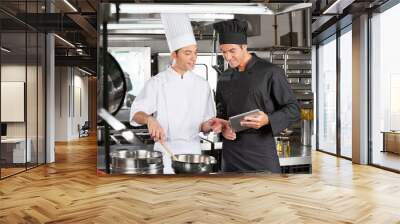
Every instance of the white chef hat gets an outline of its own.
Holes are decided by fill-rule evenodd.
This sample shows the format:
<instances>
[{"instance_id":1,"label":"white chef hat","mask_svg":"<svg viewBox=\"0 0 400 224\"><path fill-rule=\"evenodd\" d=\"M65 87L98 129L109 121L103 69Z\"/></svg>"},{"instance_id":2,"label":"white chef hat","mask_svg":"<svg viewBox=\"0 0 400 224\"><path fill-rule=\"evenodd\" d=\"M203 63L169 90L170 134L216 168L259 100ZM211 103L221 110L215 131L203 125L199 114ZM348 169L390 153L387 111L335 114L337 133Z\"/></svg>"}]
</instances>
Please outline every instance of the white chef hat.
<instances>
[{"instance_id":1,"label":"white chef hat","mask_svg":"<svg viewBox=\"0 0 400 224\"><path fill-rule=\"evenodd\" d=\"M169 48L170 52L172 52L184 47L197 44L196 42L188 15L180 13L161 13L161 18Z\"/></svg>"}]
</instances>

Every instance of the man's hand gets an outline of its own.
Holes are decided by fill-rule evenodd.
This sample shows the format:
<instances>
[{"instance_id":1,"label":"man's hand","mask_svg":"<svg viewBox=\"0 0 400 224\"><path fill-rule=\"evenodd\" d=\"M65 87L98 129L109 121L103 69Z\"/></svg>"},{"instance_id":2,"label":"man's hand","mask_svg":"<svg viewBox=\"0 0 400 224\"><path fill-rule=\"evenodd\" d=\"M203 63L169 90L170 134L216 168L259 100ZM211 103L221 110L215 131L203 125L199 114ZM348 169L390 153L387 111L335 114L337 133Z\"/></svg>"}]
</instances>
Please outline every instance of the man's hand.
<instances>
[{"instance_id":1,"label":"man's hand","mask_svg":"<svg viewBox=\"0 0 400 224\"><path fill-rule=\"evenodd\" d=\"M165 132L161 126L155 118L151 116L148 116L147 119L147 124L150 135L155 141L159 141L163 144L166 139Z\"/></svg>"},{"instance_id":2,"label":"man's hand","mask_svg":"<svg viewBox=\"0 0 400 224\"><path fill-rule=\"evenodd\" d=\"M218 118L212 118L207 121L203 122L201 126L201 131L205 133L212 131L217 134L221 132L225 126L229 125L229 122L225 120Z\"/></svg>"},{"instance_id":3,"label":"man's hand","mask_svg":"<svg viewBox=\"0 0 400 224\"><path fill-rule=\"evenodd\" d=\"M202 124L202 131L207 133L208 132L212 131L217 134L222 132L223 137L229 140L233 140L236 139L236 134L232 129L230 126L229 122L226 120L218 118L213 118L207 121Z\"/></svg>"},{"instance_id":4,"label":"man's hand","mask_svg":"<svg viewBox=\"0 0 400 224\"><path fill-rule=\"evenodd\" d=\"M258 129L264 126L269 124L269 120L268 115L261 111L260 110L257 114L249 116L244 117L244 119L240 122L241 126L256 129Z\"/></svg>"},{"instance_id":5,"label":"man's hand","mask_svg":"<svg viewBox=\"0 0 400 224\"><path fill-rule=\"evenodd\" d=\"M233 130L229 124L229 121L228 124L223 128L222 133L223 137L228 140L235 140L236 138L236 134Z\"/></svg>"}]
</instances>

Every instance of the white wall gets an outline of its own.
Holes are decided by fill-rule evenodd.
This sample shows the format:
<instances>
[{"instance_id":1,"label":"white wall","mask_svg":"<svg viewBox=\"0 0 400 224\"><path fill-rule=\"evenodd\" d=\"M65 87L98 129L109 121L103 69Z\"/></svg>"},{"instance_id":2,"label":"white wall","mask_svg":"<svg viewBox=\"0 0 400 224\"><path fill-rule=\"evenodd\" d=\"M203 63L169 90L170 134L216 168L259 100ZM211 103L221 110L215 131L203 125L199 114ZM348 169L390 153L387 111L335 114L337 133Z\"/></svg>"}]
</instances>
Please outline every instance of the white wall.
<instances>
[{"instance_id":1,"label":"white wall","mask_svg":"<svg viewBox=\"0 0 400 224\"><path fill-rule=\"evenodd\" d=\"M74 96L71 96L74 100L73 104L75 105L72 111L73 111L72 115L73 117L72 122L72 126L71 124L72 130L71 135L73 139L75 139L79 137L78 129L78 125L82 126L86 120L87 122L88 120L88 77L86 76L81 76L84 74L79 71L75 69L74 73L74 83L73 83L75 91L73 92ZM81 90L79 94L77 90ZM81 112L78 110L81 109Z\"/></svg>"},{"instance_id":2,"label":"white wall","mask_svg":"<svg viewBox=\"0 0 400 224\"><path fill-rule=\"evenodd\" d=\"M11 110L22 110L18 112L26 115L26 120L24 117L22 122L7 122L7 138L24 138L25 136L29 139L33 162L36 162L36 156L39 152L39 163L44 163L44 133L45 135L44 127L45 123L43 110L44 110L44 87L42 67L33 66L31 65L25 66L25 64L3 64L1 67L1 82L24 82L26 88L20 90L19 94L23 94L26 89L26 96L24 101L22 107L18 108L4 107L2 102L3 107L1 109L3 113L16 113ZM7 97L7 95L2 95L2 98ZM2 89L2 93L4 94L5 89Z\"/></svg>"},{"instance_id":3,"label":"white wall","mask_svg":"<svg viewBox=\"0 0 400 224\"><path fill-rule=\"evenodd\" d=\"M32 66L25 67L25 65L11 64L1 65L1 81L3 81L8 82L6 81L15 82L26 82L25 78L26 74L26 69L28 69L28 72L34 69L33 68ZM10 137L25 137L25 130L26 122L7 122L7 136ZM36 96L36 89L34 93L27 93L27 96L31 98ZM32 120L28 113L28 121ZM1 108L1 110L8 110L8 108ZM27 99L29 103L30 102L32 101Z\"/></svg>"},{"instance_id":4,"label":"white wall","mask_svg":"<svg viewBox=\"0 0 400 224\"><path fill-rule=\"evenodd\" d=\"M56 83L55 84L55 127L56 131L55 136L55 141L69 141L79 138L78 125L83 125L88 119L88 78L81 72L78 69L70 67L56 67L55 76Z\"/></svg>"},{"instance_id":5,"label":"white wall","mask_svg":"<svg viewBox=\"0 0 400 224\"><path fill-rule=\"evenodd\" d=\"M68 93L68 83L69 85L68 76L68 67L56 67L55 70L55 141L67 141L67 127L68 107L68 102L69 98Z\"/></svg>"},{"instance_id":6,"label":"white wall","mask_svg":"<svg viewBox=\"0 0 400 224\"><path fill-rule=\"evenodd\" d=\"M24 64L24 66L16 64L12 65L8 65L2 65L1 68L1 80L4 81L16 81L25 82L26 68ZM25 137L25 122L10 122L8 123L7 124L7 137ZM1 110L7 110L7 108L1 108Z\"/></svg>"}]
</instances>

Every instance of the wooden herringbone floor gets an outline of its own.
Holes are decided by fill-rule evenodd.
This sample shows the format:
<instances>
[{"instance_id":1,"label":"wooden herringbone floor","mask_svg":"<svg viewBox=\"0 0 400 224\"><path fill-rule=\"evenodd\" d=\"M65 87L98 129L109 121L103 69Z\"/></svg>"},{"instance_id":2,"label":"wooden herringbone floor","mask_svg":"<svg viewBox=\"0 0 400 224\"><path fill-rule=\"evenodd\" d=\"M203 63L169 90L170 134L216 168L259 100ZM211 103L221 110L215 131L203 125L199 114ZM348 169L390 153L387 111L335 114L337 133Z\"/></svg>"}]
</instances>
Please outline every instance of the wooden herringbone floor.
<instances>
[{"instance_id":1,"label":"wooden herringbone floor","mask_svg":"<svg viewBox=\"0 0 400 224\"><path fill-rule=\"evenodd\" d=\"M313 175L271 176L261 175L230 177L164 177L100 176L96 174L96 143L94 138L86 138L85 140L57 145L57 163L40 167L7 179L0 181L0 223L172 223L374 223L400 223L400 175L371 167L355 165L348 161L317 152L313 154Z\"/></svg>"}]
</instances>

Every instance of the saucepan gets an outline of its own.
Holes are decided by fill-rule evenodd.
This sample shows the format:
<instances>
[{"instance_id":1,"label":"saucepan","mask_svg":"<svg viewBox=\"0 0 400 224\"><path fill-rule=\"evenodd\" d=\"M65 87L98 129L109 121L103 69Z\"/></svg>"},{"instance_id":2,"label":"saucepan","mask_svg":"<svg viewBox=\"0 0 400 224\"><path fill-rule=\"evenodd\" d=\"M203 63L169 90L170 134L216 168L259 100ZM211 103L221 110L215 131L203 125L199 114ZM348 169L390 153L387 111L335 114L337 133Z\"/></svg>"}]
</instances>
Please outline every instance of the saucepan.
<instances>
[{"instance_id":1,"label":"saucepan","mask_svg":"<svg viewBox=\"0 0 400 224\"><path fill-rule=\"evenodd\" d=\"M211 156L198 154L179 154L175 155L164 145L166 144L161 144L165 150L172 158L172 167L176 174L184 174L182 173L191 174L203 174L212 172L212 167L216 162L215 158ZM102 108L98 110L98 115L104 119L114 129L121 132L121 136L125 138L127 141L132 142L133 140L133 133L129 130L126 129L125 125L124 125L104 109Z\"/></svg>"},{"instance_id":2,"label":"saucepan","mask_svg":"<svg viewBox=\"0 0 400 224\"><path fill-rule=\"evenodd\" d=\"M174 156L178 159L176 160L172 159L172 167L175 173L178 174L207 174L211 172L212 172L213 165L217 163L214 157L206 155L196 154L177 154Z\"/></svg>"},{"instance_id":3,"label":"saucepan","mask_svg":"<svg viewBox=\"0 0 400 224\"><path fill-rule=\"evenodd\" d=\"M196 154L178 154L174 155L172 152L165 144L161 143L161 145L164 149L171 157L172 163L172 167L176 175L177 174L206 174L212 172L213 165L217 163L214 157L206 155Z\"/></svg>"},{"instance_id":4,"label":"saucepan","mask_svg":"<svg viewBox=\"0 0 400 224\"><path fill-rule=\"evenodd\" d=\"M153 173L162 173L163 168L162 153L157 151L141 150L129 150L123 149L110 153L111 161L111 166L113 173L141 174L145 174L150 172Z\"/></svg>"}]
</instances>

